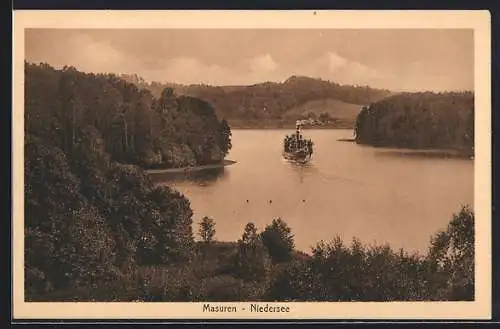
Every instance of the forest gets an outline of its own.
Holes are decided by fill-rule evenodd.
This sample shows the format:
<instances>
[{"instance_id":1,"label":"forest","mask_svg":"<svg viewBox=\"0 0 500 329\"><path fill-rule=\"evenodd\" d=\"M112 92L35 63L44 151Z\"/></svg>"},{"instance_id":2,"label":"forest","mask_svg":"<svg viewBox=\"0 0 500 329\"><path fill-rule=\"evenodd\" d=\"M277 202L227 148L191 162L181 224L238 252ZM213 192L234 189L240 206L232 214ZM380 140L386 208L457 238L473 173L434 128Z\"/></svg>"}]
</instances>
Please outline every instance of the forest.
<instances>
[{"instance_id":1,"label":"forest","mask_svg":"<svg viewBox=\"0 0 500 329\"><path fill-rule=\"evenodd\" d=\"M221 162L231 147L231 132L226 119L219 120L213 108L207 103L197 98L188 96L177 96L171 88L166 88L155 98L149 90L142 89L112 74L88 74L80 72L72 67L65 67L61 70L57 70L45 64L38 65L26 63L25 68L25 110L26 133L39 137L69 154L75 151L80 140L88 133L97 134L104 143L104 148L114 161L136 164L146 167L181 167Z\"/></svg>"},{"instance_id":2,"label":"forest","mask_svg":"<svg viewBox=\"0 0 500 329\"><path fill-rule=\"evenodd\" d=\"M371 88L367 86L361 86L341 85L334 82L302 76L293 76L282 82L267 82L246 86L220 86L168 84L156 82L148 82L136 75L121 75L125 80L136 84L142 88L150 90L155 95L159 95L165 87L171 88L181 95L185 95L199 98L211 104L216 110L218 115L226 118L235 127L244 127L249 124L253 127L268 126L283 126L291 123L292 129L296 120L301 118L309 112L308 107L314 110L317 106L314 102L326 103L327 110L333 100L344 105L338 109L332 106L330 115L335 119L349 119L353 114L346 114L353 105L360 105L355 107L360 107L382 99L394 94L387 90ZM305 113L295 113L296 108L306 104ZM349 120L349 124L355 124Z\"/></svg>"},{"instance_id":3,"label":"forest","mask_svg":"<svg viewBox=\"0 0 500 329\"><path fill-rule=\"evenodd\" d=\"M188 198L171 188L154 184L144 168L156 164L175 166L187 161L202 163L216 160L214 153L221 157L231 148L231 133L226 121L218 119L210 105L190 96L176 96L171 88L165 88L157 99L149 92L112 75L85 74L70 67L57 70L45 64L27 64L25 74L26 99L24 184L25 196L25 300L30 301L205 301L284 300L373 301L402 300L474 300L474 213L470 207L464 206L451 216L449 226L430 239L427 253L415 254L393 249L388 245L366 245L355 239L348 245L331 232L332 240L318 243L308 254L295 249L293 232L284 219L274 218L260 233L252 222L243 227L241 238L233 242L217 241L216 219L204 217L196 233L193 228L193 212ZM168 147L180 152L169 156ZM197 233L202 241L194 239Z\"/></svg>"},{"instance_id":4,"label":"forest","mask_svg":"<svg viewBox=\"0 0 500 329\"><path fill-rule=\"evenodd\" d=\"M472 92L451 92L441 93L424 92L420 93L403 93L386 98L363 108L357 118L355 127L356 143L369 145L421 149L432 148L451 149L456 150L467 156L474 156L474 96Z\"/></svg>"}]
</instances>

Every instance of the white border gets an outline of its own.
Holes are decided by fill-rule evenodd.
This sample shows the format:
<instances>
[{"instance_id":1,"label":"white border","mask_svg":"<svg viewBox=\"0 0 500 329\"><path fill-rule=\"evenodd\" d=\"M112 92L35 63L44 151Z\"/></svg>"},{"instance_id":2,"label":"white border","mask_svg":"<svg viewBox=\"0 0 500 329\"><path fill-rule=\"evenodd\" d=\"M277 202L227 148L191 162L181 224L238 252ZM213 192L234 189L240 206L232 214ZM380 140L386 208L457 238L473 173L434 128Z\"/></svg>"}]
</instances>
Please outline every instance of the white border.
<instances>
[{"instance_id":1,"label":"white border","mask_svg":"<svg viewBox=\"0 0 500 329\"><path fill-rule=\"evenodd\" d=\"M65 319L78 318L101 319L107 318L124 319L273 319L450 319L491 319L491 134L490 15L487 11L168 11L15 11L13 17L13 164L13 318L36 319ZM248 312L228 313L203 313L201 303L24 303L24 242L23 235L24 221L23 140L24 32L26 28L262 28L312 29L319 28L351 28L362 29L393 28L398 29L421 28L429 29L442 28L459 28L474 29L475 41L475 106L476 110L475 127L475 196L476 236L476 273L475 280L476 300L472 302L390 302L288 303L292 312L285 314L253 314ZM231 305L243 305L248 309L250 303L217 303Z\"/></svg>"}]
</instances>

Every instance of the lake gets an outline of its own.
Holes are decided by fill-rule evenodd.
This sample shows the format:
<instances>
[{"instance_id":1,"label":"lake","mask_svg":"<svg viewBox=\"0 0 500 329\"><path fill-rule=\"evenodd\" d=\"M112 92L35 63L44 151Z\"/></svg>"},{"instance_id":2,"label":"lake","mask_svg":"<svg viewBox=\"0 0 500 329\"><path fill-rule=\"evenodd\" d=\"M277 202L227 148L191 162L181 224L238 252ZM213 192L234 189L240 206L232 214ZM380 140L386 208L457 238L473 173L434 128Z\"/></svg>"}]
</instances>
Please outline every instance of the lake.
<instances>
[{"instance_id":1,"label":"lake","mask_svg":"<svg viewBox=\"0 0 500 329\"><path fill-rule=\"evenodd\" d=\"M233 130L233 148L227 158L238 162L222 169L200 173L190 178L168 178L156 174L154 178L161 184L168 184L184 194L190 200L194 213L194 233L198 233L198 223L204 215L216 219L216 240L234 241L240 238L246 223L252 222L261 230L275 218L280 217L287 222L295 236L296 248L307 252L320 240L328 241L339 235L349 244L354 236L366 243L388 243L395 248L403 247L410 251L426 251L431 235L447 226L454 213L459 211L462 204L473 205L474 189L474 164L472 160L446 157L438 154L423 154L418 152L361 146L351 142L342 142L337 139L352 137L352 130L305 130L303 135L314 140L315 146L311 162L303 167L285 161L281 156L283 137L294 130Z\"/></svg>"}]
</instances>

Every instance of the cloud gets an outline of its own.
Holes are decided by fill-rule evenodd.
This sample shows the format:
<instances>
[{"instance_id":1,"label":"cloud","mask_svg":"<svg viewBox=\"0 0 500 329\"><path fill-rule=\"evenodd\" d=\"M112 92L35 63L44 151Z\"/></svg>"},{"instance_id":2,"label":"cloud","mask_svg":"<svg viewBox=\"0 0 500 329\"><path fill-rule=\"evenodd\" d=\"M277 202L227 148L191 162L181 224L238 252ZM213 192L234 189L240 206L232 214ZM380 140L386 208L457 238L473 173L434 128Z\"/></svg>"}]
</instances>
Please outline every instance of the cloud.
<instances>
[{"instance_id":1,"label":"cloud","mask_svg":"<svg viewBox=\"0 0 500 329\"><path fill-rule=\"evenodd\" d=\"M293 75L302 75L325 79L344 84L361 84L379 88L415 90L420 89L456 89L473 88L474 79L472 34L460 32L405 32L365 30L361 31L321 31L322 37L315 31L206 31L200 32L189 30L168 31L164 30L114 30L30 29L25 33L26 59L35 62L45 62L57 67L72 65L82 71L95 72L135 73L149 80L224 85L233 84L252 84L267 81L282 81ZM376 48L383 43L388 46Z\"/></svg>"},{"instance_id":2,"label":"cloud","mask_svg":"<svg viewBox=\"0 0 500 329\"><path fill-rule=\"evenodd\" d=\"M27 60L35 62L46 62L57 68L60 68L66 65L70 66L74 66L79 70L87 72L112 73L121 72L123 68L129 68L140 69L140 66L136 59L129 56L111 46L107 41L97 41L85 34L74 34L72 37L57 45L44 44L33 46L34 50L27 46Z\"/></svg>"},{"instance_id":3,"label":"cloud","mask_svg":"<svg viewBox=\"0 0 500 329\"><path fill-rule=\"evenodd\" d=\"M162 63L160 63L160 67L153 69L149 69L142 72L143 77L148 80L152 80L164 82L173 82L185 84L199 83L210 84L219 84L229 77L234 73L230 68L221 66L217 64L207 64L196 58L190 57L179 57L166 60Z\"/></svg>"},{"instance_id":4,"label":"cloud","mask_svg":"<svg viewBox=\"0 0 500 329\"><path fill-rule=\"evenodd\" d=\"M257 73L267 73L276 70L278 67L278 65L271 56L270 54L266 54L264 55L255 57L250 60L250 66L251 70L254 74Z\"/></svg>"},{"instance_id":5,"label":"cloud","mask_svg":"<svg viewBox=\"0 0 500 329\"><path fill-rule=\"evenodd\" d=\"M412 71L425 72L422 67L408 67L409 72L399 72L398 77L387 71L383 71L349 59L332 50L324 53L314 58L291 62L277 62L270 53L262 53L246 59L240 59L236 58L230 62L219 63L203 61L201 57L193 56L163 57L153 53L146 53L140 54L127 52L105 39L97 39L84 33L77 33L59 43L57 49L45 43L41 42L27 52L27 59L36 62L46 62L59 68L65 65L72 65L85 72L138 74L148 81L171 82L186 84L235 85L246 85L269 81L283 81L292 75L301 75L333 81L341 84L368 85L381 88L396 89L395 86L404 86L408 89L416 89L418 84L424 84L423 78L416 75ZM426 76L433 78L433 85L453 85L453 81L449 82L449 77L438 76L427 73Z\"/></svg>"},{"instance_id":6,"label":"cloud","mask_svg":"<svg viewBox=\"0 0 500 329\"><path fill-rule=\"evenodd\" d=\"M309 61L304 61L289 70L296 75L302 75L329 80L335 82L342 84L359 85L369 85L375 87L386 88L395 81L394 75L388 71L383 71L349 59L333 51L330 51L322 55Z\"/></svg>"},{"instance_id":7,"label":"cloud","mask_svg":"<svg viewBox=\"0 0 500 329\"><path fill-rule=\"evenodd\" d=\"M269 80L276 81L276 79L283 80L281 74L277 71L280 66L269 54L263 54L237 63L236 61L228 65L223 65L212 63L206 63L197 58L191 57L179 57L166 59L162 62L157 63L157 67L153 69L141 70L140 73L146 80L152 80L164 82L173 82L185 84L197 84L199 83L217 85L230 85L253 84Z\"/></svg>"},{"instance_id":8,"label":"cloud","mask_svg":"<svg viewBox=\"0 0 500 329\"><path fill-rule=\"evenodd\" d=\"M328 63L328 67L330 71L334 71L340 67L341 67L345 66L348 62L346 59L336 53L332 52L330 52L326 55Z\"/></svg>"}]
</instances>

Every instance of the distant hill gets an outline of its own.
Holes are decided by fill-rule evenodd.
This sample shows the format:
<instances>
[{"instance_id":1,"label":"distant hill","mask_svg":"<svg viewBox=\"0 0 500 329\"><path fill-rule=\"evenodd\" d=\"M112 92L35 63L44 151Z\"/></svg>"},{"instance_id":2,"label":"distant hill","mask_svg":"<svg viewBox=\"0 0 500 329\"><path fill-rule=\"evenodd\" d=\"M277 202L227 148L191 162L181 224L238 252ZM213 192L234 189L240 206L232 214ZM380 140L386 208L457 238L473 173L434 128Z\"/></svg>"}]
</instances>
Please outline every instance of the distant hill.
<instances>
[{"instance_id":1,"label":"distant hill","mask_svg":"<svg viewBox=\"0 0 500 329\"><path fill-rule=\"evenodd\" d=\"M285 118L295 119L299 118L304 119L308 119L310 118L319 120L323 122L327 120L334 121L338 123L342 122L346 126L354 126L356 119L362 108L361 105L342 102L336 99L323 99L319 100L313 100L289 109L284 115Z\"/></svg>"},{"instance_id":2,"label":"distant hill","mask_svg":"<svg viewBox=\"0 0 500 329\"><path fill-rule=\"evenodd\" d=\"M156 82L148 83L136 75L121 76L128 81L136 84L141 88L149 89L157 98L165 87L172 88L175 94L196 97L210 103L214 108L218 116L226 118L230 122L234 123L255 122L268 126L270 122L291 123L305 116L310 112L315 114L328 113L332 118L336 118L344 122L349 122L349 126L353 127L357 115L363 105L367 105L393 95L392 91L372 88L365 86L359 86L341 85L330 81L300 76L293 76L281 83L273 82L267 82L246 86L224 86L165 84L161 84Z\"/></svg>"}]
</instances>

